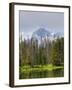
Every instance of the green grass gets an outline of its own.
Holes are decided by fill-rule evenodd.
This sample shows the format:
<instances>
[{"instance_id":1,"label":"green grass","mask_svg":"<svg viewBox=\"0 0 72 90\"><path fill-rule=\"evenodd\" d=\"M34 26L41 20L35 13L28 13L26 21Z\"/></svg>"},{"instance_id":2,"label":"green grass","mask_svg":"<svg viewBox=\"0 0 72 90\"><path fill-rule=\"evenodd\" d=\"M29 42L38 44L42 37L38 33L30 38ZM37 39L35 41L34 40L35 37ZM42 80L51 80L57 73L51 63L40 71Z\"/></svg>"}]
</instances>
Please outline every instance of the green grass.
<instances>
[{"instance_id":1,"label":"green grass","mask_svg":"<svg viewBox=\"0 0 72 90\"><path fill-rule=\"evenodd\" d=\"M47 65L35 65L32 67L28 65L20 67L20 72L25 72L38 71L43 71L47 70L50 71L58 69L63 69L65 67L63 66L55 66L51 64Z\"/></svg>"}]
</instances>

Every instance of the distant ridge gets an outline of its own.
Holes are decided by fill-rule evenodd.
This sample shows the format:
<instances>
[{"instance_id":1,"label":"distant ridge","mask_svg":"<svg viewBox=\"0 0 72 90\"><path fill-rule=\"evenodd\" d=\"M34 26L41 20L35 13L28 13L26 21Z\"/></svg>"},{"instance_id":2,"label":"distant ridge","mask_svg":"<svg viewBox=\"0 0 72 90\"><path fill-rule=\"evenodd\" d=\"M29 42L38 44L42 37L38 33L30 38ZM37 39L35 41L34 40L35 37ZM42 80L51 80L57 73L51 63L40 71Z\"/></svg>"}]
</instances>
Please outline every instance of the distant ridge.
<instances>
[{"instance_id":1,"label":"distant ridge","mask_svg":"<svg viewBox=\"0 0 72 90\"><path fill-rule=\"evenodd\" d=\"M54 39L58 37L63 37L63 35L59 32L50 32L46 29L44 28L41 28L37 29L34 33L33 31L32 38L38 39L39 41L40 38L44 38L49 37L50 39L54 38Z\"/></svg>"}]
</instances>

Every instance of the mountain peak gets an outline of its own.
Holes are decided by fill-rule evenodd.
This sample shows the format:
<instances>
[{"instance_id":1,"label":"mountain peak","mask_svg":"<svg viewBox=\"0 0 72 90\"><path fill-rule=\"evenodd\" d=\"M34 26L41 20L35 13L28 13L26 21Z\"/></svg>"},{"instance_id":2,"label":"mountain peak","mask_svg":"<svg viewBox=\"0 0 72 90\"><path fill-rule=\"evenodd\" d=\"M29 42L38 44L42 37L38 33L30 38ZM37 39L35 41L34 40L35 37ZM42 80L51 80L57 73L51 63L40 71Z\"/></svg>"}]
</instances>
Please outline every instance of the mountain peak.
<instances>
[{"instance_id":1,"label":"mountain peak","mask_svg":"<svg viewBox=\"0 0 72 90\"><path fill-rule=\"evenodd\" d=\"M34 32L33 31L32 37L38 37L36 36L41 37L45 37L50 35L50 32L44 28L39 28L39 29Z\"/></svg>"}]
</instances>

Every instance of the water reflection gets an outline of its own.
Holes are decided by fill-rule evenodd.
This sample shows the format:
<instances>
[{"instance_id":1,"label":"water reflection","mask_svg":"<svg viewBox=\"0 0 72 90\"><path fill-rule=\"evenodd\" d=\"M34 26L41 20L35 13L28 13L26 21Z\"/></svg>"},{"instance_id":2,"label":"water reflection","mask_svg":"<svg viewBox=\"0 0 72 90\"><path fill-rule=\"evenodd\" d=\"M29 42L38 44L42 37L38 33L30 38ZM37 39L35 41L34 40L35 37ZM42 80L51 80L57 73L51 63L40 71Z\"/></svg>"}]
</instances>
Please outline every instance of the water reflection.
<instances>
[{"instance_id":1,"label":"water reflection","mask_svg":"<svg viewBox=\"0 0 72 90\"><path fill-rule=\"evenodd\" d=\"M43 78L56 77L63 77L64 75L64 69L55 69L57 70L47 71L49 70L41 71L36 70L38 71L25 72L21 73L20 74L19 78L21 79L25 79L38 78Z\"/></svg>"}]
</instances>

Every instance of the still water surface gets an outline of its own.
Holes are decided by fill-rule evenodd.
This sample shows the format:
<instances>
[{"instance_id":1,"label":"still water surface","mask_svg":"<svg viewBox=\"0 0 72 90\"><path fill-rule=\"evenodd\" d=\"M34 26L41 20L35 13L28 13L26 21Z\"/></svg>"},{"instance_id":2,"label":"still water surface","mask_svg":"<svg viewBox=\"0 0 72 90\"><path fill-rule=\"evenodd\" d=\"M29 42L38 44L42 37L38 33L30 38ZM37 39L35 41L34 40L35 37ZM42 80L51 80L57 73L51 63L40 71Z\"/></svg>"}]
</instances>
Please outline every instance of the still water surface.
<instances>
[{"instance_id":1,"label":"still water surface","mask_svg":"<svg viewBox=\"0 0 72 90\"><path fill-rule=\"evenodd\" d=\"M36 71L26 72L20 73L19 79L20 78L21 79L25 79L38 78L45 78L58 77L64 77L64 69L55 69L57 70L47 71L49 70L41 71Z\"/></svg>"}]
</instances>

